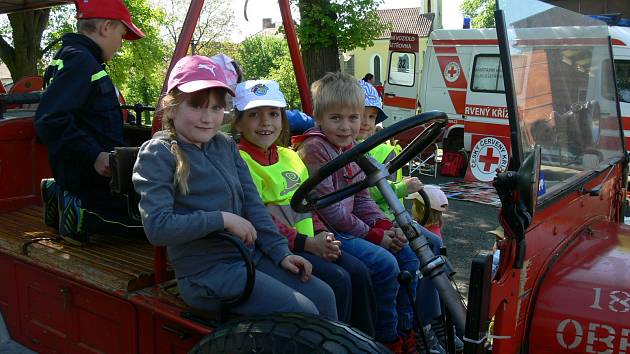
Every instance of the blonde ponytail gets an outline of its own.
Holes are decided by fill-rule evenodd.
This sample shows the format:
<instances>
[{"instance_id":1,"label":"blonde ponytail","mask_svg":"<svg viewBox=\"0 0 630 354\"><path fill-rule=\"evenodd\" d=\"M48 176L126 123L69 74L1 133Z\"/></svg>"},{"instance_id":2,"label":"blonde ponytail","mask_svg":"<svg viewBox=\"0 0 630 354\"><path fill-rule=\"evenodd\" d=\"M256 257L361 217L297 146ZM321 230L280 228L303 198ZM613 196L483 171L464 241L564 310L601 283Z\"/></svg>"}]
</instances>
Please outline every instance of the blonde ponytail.
<instances>
[{"instance_id":1,"label":"blonde ponytail","mask_svg":"<svg viewBox=\"0 0 630 354\"><path fill-rule=\"evenodd\" d=\"M162 119L163 130L167 133L167 138L170 142L170 150L175 158L176 166L173 182L177 190L183 195L187 195L189 191L188 181L190 170L189 162L187 157L177 142L177 134L173 120L174 119L175 111L184 98L180 90L174 89L163 98L162 103L163 116Z\"/></svg>"}]
</instances>

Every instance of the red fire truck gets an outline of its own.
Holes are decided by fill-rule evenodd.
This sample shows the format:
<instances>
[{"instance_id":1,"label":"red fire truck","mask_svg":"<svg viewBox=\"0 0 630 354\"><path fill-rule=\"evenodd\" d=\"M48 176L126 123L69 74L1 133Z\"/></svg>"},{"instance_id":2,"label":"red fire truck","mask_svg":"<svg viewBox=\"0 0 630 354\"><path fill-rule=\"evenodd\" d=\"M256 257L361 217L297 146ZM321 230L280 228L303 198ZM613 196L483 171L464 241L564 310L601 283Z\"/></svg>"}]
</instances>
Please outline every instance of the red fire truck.
<instances>
[{"instance_id":1,"label":"red fire truck","mask_svg":"<svg viewBox=\"0 0 630 354\"><path fill-rule=\"evenodd\" d=\"M494 184L502 202L499 218L506 237L496 244L502 255L496 273L491 273L492 254L481 254L473 261L467 308L460 301L446 274L445 258L432 254L418 228L385 182L385 178L435 141L449 122L445 112L429 111L392 125L331 161L300 187L291 205L297 210L314 210L372 185L379 186L421 262L421 272L434 282L465 345L465 353L627 353L630 347L630 228L621 223L628 165L617 94L606 96L593 91L592 80L607 82L609 92L616 92L610 42L606 24L547 4L531 0L517 2L500 0L496 18L510 129L510 161L507 172L497 174ZM95 235L88 246L76 247L63 242L43 224L38 180L50 176L45 147L35 139L32 109L3 109L0 121L0 288L0 312L12 338L21 345L41 353L229 353L274 352L377 353L385 350L365 335L345 325L305 315L279 314L262 318L238 318L225 323L229 313L206 314L187 307L177 296L177 285L162 248L154 248L144 240ZM422 124L428 126L398 157L383 167L362 156L377 144ZM311 195L312 187L350 161L356 161L368 177L355 185L326 196ZM203 1L193 0L172 63L186 54ZM303 98L308 98L287 1L280 2ZM129 184L131 161L118 153L115 190L128 195L132 212L135 193ZM530 113L537 103L534 93L540 85L552 87L545 97L550 98L556 113L542 118ZM1 106L37 102L37 95L0 95ZM23 6L50 6L56 2L43 1L18 4ZM581 109L585 100L599 106L599 111ZM19 10L12 3L1 3L2 12ZM156 116L154 130L161 124Z\"/></svg>"}]
</instances>

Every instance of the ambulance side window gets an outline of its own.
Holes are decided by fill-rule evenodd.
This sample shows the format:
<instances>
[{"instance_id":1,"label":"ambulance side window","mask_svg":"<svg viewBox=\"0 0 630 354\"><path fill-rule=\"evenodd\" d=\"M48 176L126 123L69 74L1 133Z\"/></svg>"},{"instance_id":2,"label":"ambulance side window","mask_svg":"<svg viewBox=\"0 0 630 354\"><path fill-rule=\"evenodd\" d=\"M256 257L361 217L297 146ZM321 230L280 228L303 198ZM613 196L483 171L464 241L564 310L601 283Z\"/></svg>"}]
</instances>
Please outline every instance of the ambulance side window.
<instances>
[{"instance_id":1,"label":"ambulance side window","mask_svg":"<svg viewBox=\"0 0 630 354\"><path fill-rule=\"evenodd\" d=\"M390 64L388 76L388 80L389 84L403 86L414 86L415 82L415 77L416 57L415 53L403 52L390 52Z\"/></svg>"},{"instance_id":2,"label":"ambulance side window","mask_svg":"<svg viewBox=\"0 0 630 354\"><path fill-rule=\"evenodd\" d=\"M503 77L499 55L484 54L475 56L474 61L471 85L471 90L478 92L505 93Z\"/></svg>"},{"instance_id":3,"label":"ambulance side window","mask_svg":"<svg viewBox=\"0 0 630 354\"><path fill-rule=\"evenodd\" d=\"M614 60L617 88L619 96L619 101L622 102L630 103L630 60ZM605 98L612 99L614 93L610 92L603 92ZM606 88L612 87L609 85L603 85L602 88L606 91Z\"/></svg>"}]
</instances>

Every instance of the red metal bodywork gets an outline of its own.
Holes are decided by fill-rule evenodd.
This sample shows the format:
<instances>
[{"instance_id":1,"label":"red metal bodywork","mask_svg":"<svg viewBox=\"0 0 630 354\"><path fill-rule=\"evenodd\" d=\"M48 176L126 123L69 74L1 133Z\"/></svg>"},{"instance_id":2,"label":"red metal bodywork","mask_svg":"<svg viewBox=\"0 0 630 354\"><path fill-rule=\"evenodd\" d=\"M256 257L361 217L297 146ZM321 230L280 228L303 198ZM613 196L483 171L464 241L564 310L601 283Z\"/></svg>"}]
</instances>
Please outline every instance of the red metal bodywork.
<instances>
[{"instance_id":1,"label":"red metal bodywork","mask_svg":"<svg viewBox=\"0 0 630 354\"><path fill-rule=\"evenodd\" d=\"M293 65L302 105L302 111L311 116L313 113L310 92L300 51L290 9L290 5L288 0L279 0L279 3L285 32Z\"/></svg>"},{"instance_id":2,"label":"red metal bodywork","mask_svg":"<svg viewBox=\"0 0 630 354\"><path fill-rule=\"evenodd\" d=\"M32 115L35 113L31 110L18 110L11 113L15 118L8 115L0 122L0 171L2 178L0 185L0 212L5 212L17 209L40 202L39 181L43 178L51 176L46 147L42 144L37 142Z\"/></svg>"},{"instance_id":3,"label":"red metal bodywork","mask_svg":"<svg viewBox=\"0 0 630 354\"><path fill-rule=\"evenodd\" d=\"M541 336L555 335L558 322L546 315L547 306L541 305L553 297L555 303L561 303L563 310L558 307L556 311L579 314L578 318L586 318L597 323L601 320L601 314L593 313L591 318L578 307L571 307L578 300L577 284L566 283L568 274L579 274L580 284L604 284L601 274L576 268L569 272L569 268L560 266L568 260L572 262L583 262L582 267L591 262L603 264L610 261L618 262L620 255L628 265L628 250L622 251L620 244L628 241L628 236L617 233L628 228L619 225L621 205L626 188L621 183L622 165L616 165L609 175L603 174L588 183L584 188L592 188L603 182L603 186L600 196L591 196L575 191L537 211L531 226L526 234L527 248L523 269L512 269L515 242L499 244L502 254L501 266L490 290L490 317L494 316L494 333L493 350L499 353L546 352L550 353L573 352L556 346L552 351L544 351L545 345L553 346L553 342L541 340ZM616 326L627 328L630 321L630 315L619 320ZM628 291L629 278L626 272L625 284L617 289ZM562 296L558 296L558 289L562 289ZM586 260L584 252L589 253Z\"/></svg>"},{"instance_id":4,"label":"red metal bodywork","mask_svg":"<svg viewBox=\"0 0 630 354\"><path fill-rule=\"evenodd\" d=\"M537 334L530 336L529 351L533 353L554 353L572 351L581 353L614 351L622 353L630 351L630 227L601 220L592 223L568 243L564 252L558 255L543 275L544 281L535 295L536 300L532 311L530 333Z\"/></svg>"}]
</instances>

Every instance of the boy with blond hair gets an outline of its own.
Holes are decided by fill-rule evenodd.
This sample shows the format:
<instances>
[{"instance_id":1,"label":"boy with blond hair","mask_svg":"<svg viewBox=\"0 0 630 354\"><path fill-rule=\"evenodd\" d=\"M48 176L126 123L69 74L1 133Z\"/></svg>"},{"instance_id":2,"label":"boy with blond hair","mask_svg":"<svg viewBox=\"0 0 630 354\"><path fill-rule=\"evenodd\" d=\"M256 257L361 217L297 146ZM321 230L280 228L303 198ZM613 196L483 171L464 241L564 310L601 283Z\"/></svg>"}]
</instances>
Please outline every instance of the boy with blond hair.
<instances>
[{"instance_id":1,"label":"boy with blond hair","mask_svg":"<svg viewBox=\"0 0 630 354\"><path fill-rule=\"evenodd\" d=\"M404 269L415 275L419 267L419 262L401 230L395 227L381 211L371 197L366 189L355 195L316 212L336 235L337 240L341 240L341 250L350 254L364 262L368 269L374 286L377 305L376 339L384 344L395 353L415 352L415 336L413 332L413 312L406 291L400 290L397 280L398 273ZM293 141L310 174L314 174L322 166L354 146L359 130L364 107L364 96L363 91L355 79L347 74L337 73L328 73L321 79L313 83L311 88L314 106L314 117L316 126L306 131L304 135L294 137ZM365 177L356 163L351 163L338 171L318 185L314 190L320 195L329 194ZM416 279L411 288L415 299Z\"/></svg>"},{"instance_id":2,"label":"boy with blond hair","mask_svg":"<svg viewBox=\"0 0 630 354\"><path fill-rule=\"evenodd\" d=\"M109 164L109 152L117 146L124 146L122 113L118 99L117 90L105 69L105 63L111 59L122 45L122 40L136 40L145 36L133 23L130 14L122 0L76 0L78 33L68 33L62 36L62 45L53 58L44 75L46 88L35 116L35 127L37 135L48 148L50 166L55 179L45 179L41 181L42 197L44 204L44 220L47 225L58 229L61 237L69 243L81 245L87 242L89 234L97 231L111 233L142 233L142 226L128 219L125 200L112 195L109 191L111 172Z\"/></svg>"}]
</instances>

